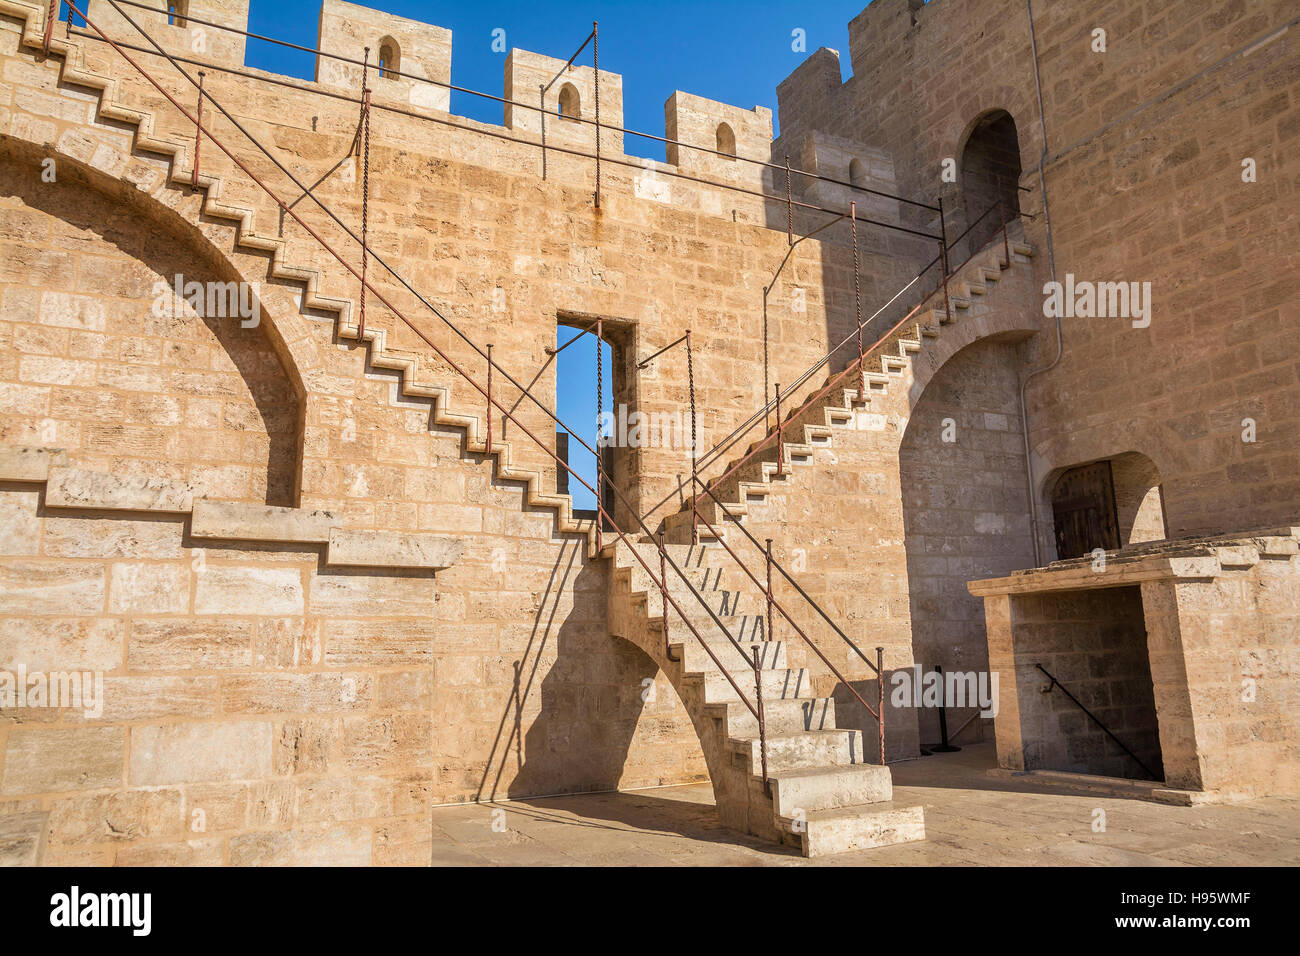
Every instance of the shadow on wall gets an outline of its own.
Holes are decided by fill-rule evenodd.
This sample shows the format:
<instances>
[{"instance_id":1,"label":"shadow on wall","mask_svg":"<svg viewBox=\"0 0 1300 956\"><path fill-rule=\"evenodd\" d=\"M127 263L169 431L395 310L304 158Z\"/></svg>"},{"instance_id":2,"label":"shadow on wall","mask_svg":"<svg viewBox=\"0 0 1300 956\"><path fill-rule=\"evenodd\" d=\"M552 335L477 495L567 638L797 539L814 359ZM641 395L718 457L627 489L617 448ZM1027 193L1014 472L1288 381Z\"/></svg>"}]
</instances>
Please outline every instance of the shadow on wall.
<instances>
[{"instance_id":1,"label":"shadow on wall","mask_svg":"<svg viewBox=\"0 0 1300 956\"><path fill-rule=\"evenodd\" d=\"M929 673L937 663L947 672L986 671L989 665L983 601L967 592L967 581L1004 575L1034 565L1017 383L1017 352L1015 344L987 339L961 349L938 370L913 408L899 453L913 651L917 665ZM937 711L926 707L918 715L923 745L941 739ZM949 730L954 731L975 711L975 707L949 708Z\"/></svg>"},{"instance_id":2,"label":"shadow on wall","mask_svg":"<svg viewBox=\"0 0 1300 956\"><path fill-rule=\"evenodd\" d=\"M604 607L605 576L593 563L582 561L583 540L563 543L522 648L509 656L514 675L475 797L479 801L617 788L622 778L645 705L642 699L643 680L655 678L658 667L632 644L609 637Z\"/></svg>"},{"instance_id":3,"label":"shadow on wall","mask_svg":"<svg viewBox=\"0 0 1300 956\"><path fill-rule=\"evenodd\" d=\"M43 293L28 315L6 302L4 320L41 329L51 363L66 357L78 374L74 381L51 384L51 417L85 424L84 448L70 449L73 465L81 454L136 460L137 466L168 461L189 469L246 468L251 475L246 493L214 491L213 497L255 497L273 505L294 505L298 457L299 399L263 328L243 328L241 316L201 317L192 308L156 310L157 283L198 282L206 289L240 283L240 276L213 263L213 256L148 212L141 202L113 201L99 176L65 157L58 160L56 182L43 182L41 160L23 144L7 139L0 143L0 204L23 225L15 235L7 235L4 283L37 288ZM99 301L95 317L46 318L47 297L61 291ZM71 327L71 346L60 346L54 336Z\"/></svg>"}]
</instances>

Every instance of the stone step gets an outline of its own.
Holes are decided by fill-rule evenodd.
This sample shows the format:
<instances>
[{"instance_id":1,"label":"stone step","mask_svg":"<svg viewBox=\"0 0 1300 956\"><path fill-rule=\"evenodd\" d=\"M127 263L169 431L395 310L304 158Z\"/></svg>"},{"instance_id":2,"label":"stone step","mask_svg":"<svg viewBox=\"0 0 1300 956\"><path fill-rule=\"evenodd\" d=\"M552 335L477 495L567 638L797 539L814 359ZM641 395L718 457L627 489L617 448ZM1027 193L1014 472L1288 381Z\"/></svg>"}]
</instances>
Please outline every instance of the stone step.
<instances>
[{"instance_id":1,"label":"stone step","mask_svg":"<svg viewBox=\"0 0 1300 956\"><path fill-rule=\"evenodd\" d=\"M670 630L673 641L692 635L686 623L692 625L706 643L726 643L729 639L719 630L718 621L730 635L740 642L766 641L766 617L762 613L739 614L717 613L716 601L710 601L709 606L715 610L717 621L693 597L688 604L678 601L685 618L670 606L668 610ZM661 599L656 595L649 595L647 609L651 612L646 620L650 628L662 632L663 622Z\"/></svg>"},{"instance_id":2,"label":"stone step","mask_svg":"<svg viewBox=\"0 0 1300 956\"><path fill-rule=\"evenodd\" d=\"M860 763L864 761L862 733L855 729L831 729L786 734L768 733L766 739L768 772L815 767L836 767ZM760 738L756 736L731 739L731 748L749 757L752 774L761 774Z\"/></svg>"},{"instance_id":3,"label":"stone step","mask_svg":"<svg viewBox=\"0 0 1300 956\"><path fill-rule=\"evenodd\" d=\"M835 729L835 710L833 698L817 698L764 700L765 727L768 733L783 734L806 731ZM758 719L742 704L735 702L705 704L705 710L708 715L724 722L726 728L732 736L753 736L758 734Z\"/></svg>"},{"instance_id":4,"label":"stone step","mask_svg":"<svg viewBox=\"0 0 1300 956\"><path fill-rule=\"evenodd\" d=\"M775 812L778 817L794 817L798 810L806 814L817 811L889 801L892 797L892 774L887 766L870 763L859 763L850 765L799 768L769 773Z\"/></svg>"},{"instance_id":5,"label":"stone step","mask_svg":"<svg viewBox=\"0 0 1300 956\"><path fill-rule=\"evenodd\" d=\"M806 668L792 669L783 668L761 672L762 687L764 700L807 699L813 696L810 674ZM705 699L708 703L740 699L724 673L711 665L709 669L693 674L687 672L689 677L705 681ZM755 703L755 691L752 671L743 674L733 675L733 679L743 692L745 697L751 704Z\"/></svg>"},{"instance_id":6,"label":"stone step","mask_svg":"<svg viewBox=\"0 0 1300 956\"><path fill-rule=\"evenodd\" d=\"M709 655L710 650L722 665L744 687L748 686L740 679L745 676L751 684L753 679L753 668L742 663L734 646L724 638L714 641L706 641L708 652L689 632L684 632L681 639L674 638L669 645L673 655L681 660L687 672L702 672L717 667ZM737 641L748 660L757 649L760 657L760 670L788 669L785 642L753 642Z\"/></svg>"},{"instance_id":7,"label":"stone step","mask_svg":"<svg viewBox=\"0 0 1300 956\"><path fill-rule=\"evenodd\" d=\"M813 811L795 818L778 817L779 828L800 838L804 857L813 857L925 840L923 807L919 806L899 806L891 802Z\"/></svg>"}]
</instances>

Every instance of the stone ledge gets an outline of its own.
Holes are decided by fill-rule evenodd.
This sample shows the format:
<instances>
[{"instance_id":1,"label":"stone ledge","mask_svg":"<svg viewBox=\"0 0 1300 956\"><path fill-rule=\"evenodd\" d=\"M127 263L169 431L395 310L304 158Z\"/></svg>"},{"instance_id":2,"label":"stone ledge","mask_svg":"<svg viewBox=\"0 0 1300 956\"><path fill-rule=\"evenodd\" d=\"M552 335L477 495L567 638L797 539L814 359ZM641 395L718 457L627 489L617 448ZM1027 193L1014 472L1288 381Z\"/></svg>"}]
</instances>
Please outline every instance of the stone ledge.
<instances>
[{"instance_id":1,"label":"stone ledge","mask_svg":"<svg viewBox=\"0 0 1300 956\"><path fill-rule=\"evenodd\" d=\"M0 481L21 482L42 482L47 481L51 467L66 466L66 453L61 449L38 448L9 445L0 445Z\"/></svg>"},{"instance_id":2,"label":"stone ledge","mask_svg":"<svg viewBox=\"0 0 1300 956\"><path fill-rule=\"evenodd\" d=\"M191 512L197 493L195 487L189 483L144 476L118 476L63 467L50 467L45 501L46 507L97 510L117 510L159 512L176 514Z\"/></svg>"},{"instance_id":3,"label":"stone ledge","mask_svg":"<svg viewBox=\"0 0 1300 956\"><path fill-rule=\"evenodd\" d=\"M234 502L222 502L199 499L194 501L190 535L196 538L235 540L296 542L316 544L329 543L331 532L341 524L341 518L332 512Z\"/></svg>"},{"instance_id":4,"label":"stone ledge","mask_svg":"<svg viewBox=\"0 0 1300 956\"><path fill-rule=\"evenodd\" d=\"M329 566L394 569L442 570L454 564L464 551L464 540L429 533L347 530L340 527L341 517L336 512L273 506L244 502L212 501L199 497L201 490L191 483L141 476L119 476L66 467L63 450L0 445L0 481L46 483L45 505L50 508L95 511L151 512L173 515L190 515L190 535L204 541L252 541L292 544L327 545L325 563Z\"/></svg>"},{"instance_id":5,"label":"stone ledge","mask_svg":"<svg viewBox=\"0 0 1300 956\"><path fill-rule=\"evenodd\" d=\"M332 566L348 566L382 568L421 568L439 570L449 567L460 558L464 547L464 541L432 534L332 529L329 534L326 563Z\"/></svg>"},{"instance_id":6,"label":"stone ledge","mask_svg":"<svg viewBox=\"0 0 1300 956\"><path fill-rule=\"evenodd\" d=\"M1248 570L1263 560L1290 560L1300 553L1300 528L1281 528L1149 543L1106 552L1104 568L1093 571L1091 556L1055 562L1044 567L1020 570L1003 577L967 582L967 590L976 597L1024 593L1118 587L1156 580L1209 580L1226 573Z\"/></svg>"},{"instance_id":7,"label":"stone ledge","mask_svg":"<svg viewBox=\"0 0 1300 956\"><path fill-rule=\"evenodd\" d=\"M1051 770L1037 770L1019 771L998 767L988 769L987 774L994 778L1027 782L1057 789L1082 790L1119 798L1129 798L1180 806L1194 806L1215 803L1232 802L1216 791L1200 791L1172 788L1162 782Z\"/></svg>"}]
</instances>

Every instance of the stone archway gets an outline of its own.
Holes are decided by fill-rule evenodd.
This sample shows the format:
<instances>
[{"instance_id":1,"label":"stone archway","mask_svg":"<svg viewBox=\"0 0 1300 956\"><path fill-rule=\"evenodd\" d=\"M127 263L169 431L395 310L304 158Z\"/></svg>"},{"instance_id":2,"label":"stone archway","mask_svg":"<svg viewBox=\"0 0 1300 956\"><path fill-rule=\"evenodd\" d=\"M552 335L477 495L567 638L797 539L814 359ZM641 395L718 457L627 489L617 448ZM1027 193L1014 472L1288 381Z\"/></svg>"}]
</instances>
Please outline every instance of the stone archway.
<instances>
[{"instance_id":1,"label":"stone archway","mask_svg":"<svg viewBox=\"0 0 1300 956\"><path fill-rule=\"evenodd\" d=\"M1003 109L994 109L984 113L977 118L961 150L960 179L962 206L965 223L974 226L965 241L967 251L980 248L998 231L1000 222L998 212L984 214L1000 200L1004 216L1009 222L1020 215L1018 184L1021 173L1020 147L1016 124L1010 113Z\"/></svg>"},{"instance_id":2,"label":"stone archway","mask_svg":"<svg viewBox=\"0 0 1300 956\"><path fill-rule=\"evenodd\" d=\"M6 243L10 266L3 277L3 309L7 327L28 342L16 379L29 400L6 408L0 438L4 443L64 448L72 465L98 471L187 480L211 497L292 506L298 494L302 390L274 346L267 311L255 289L205 240L198 242L172 211L69 157L55 154L57 177L49 183L40 176L49 152L6 136L0 143L1 205L6 219L22 225ZM178 279L198 293L202 309L174 295Z\"/></svg>"}]
</instances>

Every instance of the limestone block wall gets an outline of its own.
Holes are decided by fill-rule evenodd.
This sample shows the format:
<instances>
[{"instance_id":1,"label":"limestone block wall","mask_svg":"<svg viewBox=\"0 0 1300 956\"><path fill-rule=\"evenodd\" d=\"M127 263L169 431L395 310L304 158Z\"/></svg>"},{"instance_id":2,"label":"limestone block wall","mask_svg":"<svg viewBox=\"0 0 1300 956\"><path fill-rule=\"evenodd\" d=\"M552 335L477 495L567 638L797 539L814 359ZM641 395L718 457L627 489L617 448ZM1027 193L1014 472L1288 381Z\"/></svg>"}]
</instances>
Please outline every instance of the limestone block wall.
<instances>
[{"instance_id":1,"label":"limestone block wall","mask_svg":"<svg viewBox=\"0 0 1300 956\"><path fill-rule=\"evenodd\" d=\"M772 150L771 110L759 106L746 110L676 90L665 103L665 135L668 139L726 153L728 133L731 155L769 162ZM720 177L748 182L754 189L773 179L761 166L743 163L712 153L669 144L666 151L667 161L694 175L715 179ZM719 139L719 132L725 125L725 130Z\"/></svg>"},{"instance_id":2,"label":"limestone block wall","mask_svg":"<svg viewBox=\"0 0 1300 956\"><path fill-rule=\"evenodd\" d=\"M909 419L899 453L913 651L917 663L929 672L937 663L946 671L987 671L988 665L983 602L969 594L965 584L972 579L1005 574L1033 564L1028 516L1023 441L1016 389L1017 346L1000 342L979 342L958 352L930 382ZM922 741L928 743L939 740L938 716L929 708L920 711ZM950 731L971 714L971 709L952 709L949 714Z\"/></svg>"},{"instance_id":3,"label":"limestone block wall","mask_svg":"<svg viewBox=\"0 0 1300 956\"><path fill-rule=\"evenodd\" d=\"M1300 787L1300 755L1297 750L1297 649L1300 645L1300 627L1296 557L1288 549L1263 538L1216 551L1220 574L1198 580L1144 584L1142 588L1153 665L1163 678L1186 686L1167 695L1167 706L1173 717L1167 732L1162 715L1161 745L1183 755L1178 774L1186 783L1217 791L1229 798L1264 793L1295 793Z\"/></svg>"},{"instance_id":4,"label":"limestone block wall","mask_svg":"<svg viewBox=\"0 0 1300 956\"><path fill-rule=\"evenodd\" d=\"M448 112L450 104L451 56L452 31L338 0L323 0L319 19L317 47L325 52L361 61L369 47L371 68L369 84L374 100L405 106ZM356 93L361 87L362 66L318 55L315 78L320 85ZM406 76L381 76L377 74L381 54L387 47L396 59L384 65ZM423 83L408 76L421 77L443 85Z\"/></svg>"},{"instance_id":5,"label":"limestone block wall","mask_svg":"<svg viewBox=\"0 0 1300 956\"><path fill-rule=\"evenodd\" d=\"M1047 249L1038 165L1042 159L1058 278L1152 283L1151 326L1135 329L1127 319L1064 319L1065 357L1054 370L1033 380L1028 393L1036 481L1056 469L1132 451L1151 457L1162 477L1170 533L1179 536L1291 522L1300 499L1294 451L1300 444L1294 352L1297 222L1272 212L1294 202L1298 97L1293 6L1279 0L1251 4L1135 3L1089 11L1076 4L1036 4L1034 14L1047 141L1045 153L1025 4L1011 0L974 4L939 0L875 0L849 25L853 77L840 85L837 53L819 50L779 88L782 136L821 131L862 139L892 155L903 195L936 193L944 159L960 161L966 140L980 117L998 108L1010 112L1018 134L1029 239ZM1025 357L1031 367L1047 366L1055 354L1055 334L1041 336ZM1107 51L1092 52L1093 29L1106 29ZM1258 441L1242 441L1245 418L1263 430ZM1045 255L1035 261L1038 287L1050 278ZM1254 161L1254 182L1242 180L1247 159Z\"/></svg>"}]
</instances>

